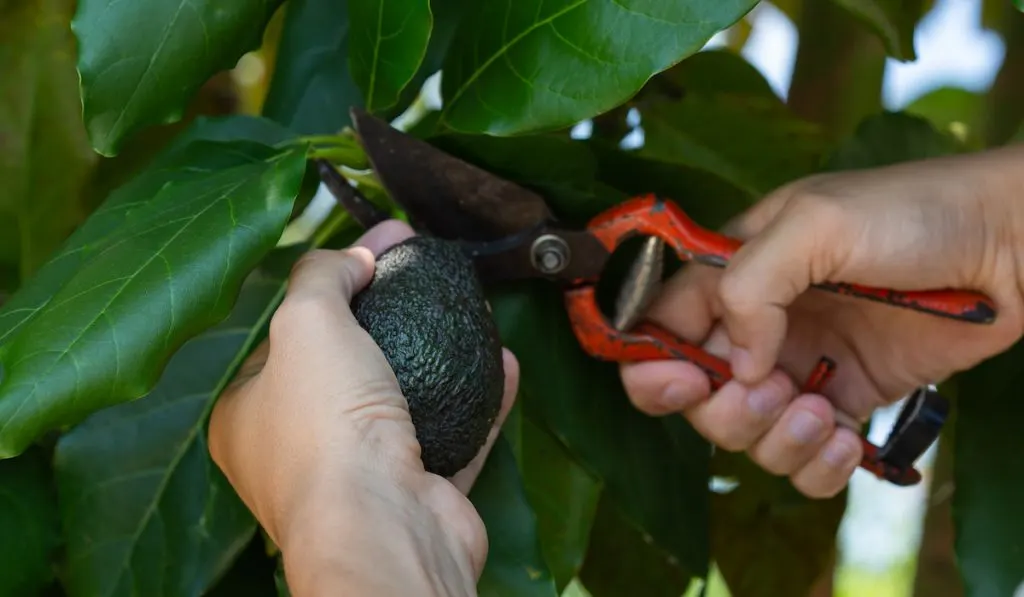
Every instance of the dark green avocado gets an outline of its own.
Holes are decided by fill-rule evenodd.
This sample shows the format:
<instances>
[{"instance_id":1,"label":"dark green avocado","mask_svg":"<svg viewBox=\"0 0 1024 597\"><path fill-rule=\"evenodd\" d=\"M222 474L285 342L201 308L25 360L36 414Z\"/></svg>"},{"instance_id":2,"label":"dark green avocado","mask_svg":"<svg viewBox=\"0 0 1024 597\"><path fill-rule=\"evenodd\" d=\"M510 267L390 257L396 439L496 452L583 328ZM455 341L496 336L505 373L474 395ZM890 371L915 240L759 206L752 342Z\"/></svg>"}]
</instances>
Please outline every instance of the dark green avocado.
<instances>
[{"instance_id":1,"label":"dark green avocado","mask_svg":"<svg viewBox=\"0 0 1024 597\"><path fill-rule=\"evenodd\" d=\"M487 307L484 294L471 262L455 244L434 237L416 236L395 245L379 255L371 283L353 299L352 310L358 322L376 342L391 366L407 400L421 450L421 457L427 471L448 477L463 469L477 454L485 442L500 409L504 385L502 346L497 328Z\"/></svg>"}]
</instances>

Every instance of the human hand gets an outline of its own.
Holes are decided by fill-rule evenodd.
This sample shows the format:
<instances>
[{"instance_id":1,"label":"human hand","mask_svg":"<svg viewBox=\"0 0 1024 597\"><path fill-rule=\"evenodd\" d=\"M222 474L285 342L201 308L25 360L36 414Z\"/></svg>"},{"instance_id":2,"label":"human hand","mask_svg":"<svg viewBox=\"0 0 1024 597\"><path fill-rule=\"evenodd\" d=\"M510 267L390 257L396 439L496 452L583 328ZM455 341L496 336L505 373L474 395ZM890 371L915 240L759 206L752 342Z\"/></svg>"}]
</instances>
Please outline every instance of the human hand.
<instances>
[{"instance_id":1,"label":"human hand","mask_svg":"<svg viewBox=\"0 0 1024 597\"><path fill-rule=\"evenodd\" d=\"M504 352L506 379L502 408L488 440L474 461L450 480L425 472L408 407L389 364L372 338L357 323L349 308L351 298L371 280L376 254L414 234L406 224L390 220L371 229L346 251L312 251L295 264L284 300L271 320L269 337L242 366L236 379L217 401L209 425L210 454L282 553L290 591L297 597L337 594L476 596L476 583L486 559L487 539L482 521L466 497L514 400L518 383L518 364L507 348Z\"/></svg>"},{"instance_id":2,"label":"human hand","mask_svg":"<svg viewBox=\"0 0 1024 597\"><path fill-rule=\"evenodd\" d=\"M841 491L863 456L858 434L836 425L837 409L864 423L875 408L894 402L921 384L935 383L1009 347L1021 336L1024 319L1024 262L1024 213L1018 199L1024 192L1024 147L986 153L814 176L780 188L730 223L725 232L746 242L724 270L689 264L668 283L647 317L730 363L735 378L710 397L708 377L692 363L663 361L623 364L622 380L635 406L651 415L681 412L706 439L728 451L746 451L755 462L773 474L789 476L795 487L810 497L826 497ZM993 325L963 323L868 301L817 291L803 293L812 284L828 280L913 291L947 287L980 291L994 299L998 313ZM803 382L823 354L836 360L839 369L826 390L829 396L801 393L793 381Z\"/></svg>"}]
</instances>

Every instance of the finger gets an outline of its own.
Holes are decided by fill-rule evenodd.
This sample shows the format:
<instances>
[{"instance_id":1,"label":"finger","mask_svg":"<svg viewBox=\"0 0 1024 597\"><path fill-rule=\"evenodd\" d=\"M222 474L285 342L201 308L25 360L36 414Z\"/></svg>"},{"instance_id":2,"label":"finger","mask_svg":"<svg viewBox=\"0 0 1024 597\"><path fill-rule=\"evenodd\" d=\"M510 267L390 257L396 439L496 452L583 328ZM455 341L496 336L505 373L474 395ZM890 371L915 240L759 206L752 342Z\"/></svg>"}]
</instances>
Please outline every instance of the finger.
<instances>
[{"instance_id":1,"label":"finger","mask_svg":"<svg viewBox=\"0 0 1024 597\"><path fill-rule=\"evenodd\" d=\"M361 246L367 248L376 257L392 246L405 240L415 235L415 231L407 224L400 220L391 219L382 222L369 229L358 239L352 245Z\"/></svg>"},{"instance_id":2,"label":"finger","mask_svg":"<svg viewBox=\"0 0 1024 597\"><path fill-rule=\"evenodd\" d=\"M679 412L708 397L711 391L711 384L706 373L694 363L675 360L659 360L655 361L620 363L620 376L627 394L634 406L648 415L657 416ZM647 312L646 317L690 344L699 345L712 329L715 317L711 303L714 297L716 271L699 265L689 266L670 279ZM706 344L703 349L714 354Z\"/></svg>"},{"instance_id":3,"label":"finger","mask_svg":"<svg viewBox=\"0 0 1024 597\"><path fill-rule=\"evenodd\" d=\"M683 413L697 431L709 441L722 448L731 451L746 450L758 441L775 423L797 394L795 384L783 371L775 371L760 383L749 389L736 381L728 381L708 400L700 402Z\"/></svg>"},{"instance_id":4,"label":"finger","mask_svg":"<svg viewBox=\"0 0 1024 597\"><path fill-rule=\"evenodd\" d=\"M640 411L651 416L659 416L680 412L708 398L710 394L710 383L706 374L697 366L689 362L665 360L633 363L621 363L620 374L624 388L632 404Z\"/></svg>"},{"instance_id":5,"label":"finger","mask_svg":"<svg viewBox=\"0 0 1024 597\"><path fill-rule=\"evenodd\" d=\"M834 427L833 410L828 400L821 396L813 395L803 395L797 397L788 407L776 425L758 442L748 451L751 459L767 471L777 475L789 475L797 471L815 457L821 448L829 438Z\"/></svg>"},{"instance_id":6,"label":"finger","mask_svg":"<svg viewBox=\"0 0 1024 597\"><path fill-rule=\"evenodd\" d=\"M690 264L666 281L663 287L645 314L646 318L670 331L690 343L699 344L703 342L719 315L717 291L721 270L698 264Z\"/></svg>"},{"instance_id":7,"label":"finger","mask_svg":"<svg viewBox=\"0 0 1024 597\"><path fill-rule=\"evenodd\" d=\"M835 223L835 217L815 203L794 200L788 204L765 230L738 250L721 277L718 293L723 307L723 316L733 347L730 360L733 373L737 380L752 384L765 377L774 367L786 334L788 306L817 278L827 275L837 255L845 245Z\"/></svg>"},{"instance_id":8,"label":"finger","mask_svg":"<svg viewBox=\"0 0 1024 597\"><path fill-rule=\"evenodd\" d=\"M370 281L374 267L374 256L371 250L366 247L357 245L340 251L315 249L304 254L293 266L288 283L288 289L281 308L288 303L304 302L308 300L319 300L326 304L336 304L340 301L347 306L353 296Z\"/></svg>"},{"instance_id":9,"label":"finger","mask_svg":"<svg viewBox=\"0 0 1024 597\"><path fill-rule=\"evenodd\" d=\"M641 411L651 416L659 416L683 411L709 398L712 389L710 380L706 372L699 366L691 362L679 360L659 360L643 362L620 363L620 375L625 390L633 405ZM728 335L721 326L716 326L701 347L709 355L722 358L729 353Z\"/></svg>"},{"instance_id":10,"label":"finger","mask_svg":"<svg viewBox=\"0 0 1024 597\"><path fill-rule=\"evenodd\" d=\"M486 460L515 401L519 385L520 371L517 358L505 347L503 353L505 376L505 383L502 403L499 413L484 445L474 459L463 469L454 475L450 480L463 494L467 495L475 482Z\"/></svg>"},{"instance_id":11,"label":"finger","mask_svg":"<svg viewBox=\"0 0 1024 597\"><path fill-rule=\"evenodd\" d=\"M318 296L333 301L341 298L347 306L353 296L368 283L372 275L375 258L386 249L415 235L411 227L398 220L387 220L368 230L347 249L337 251L318 249L306 253L293 267L289 282L288 296Z\"/></svg>"},{"instance_id":12,"label":"finger","mask_svg":"<svg viewBox=\"0 0 1024 597\"><path fill-rule=\"evenodd\" d=\"M851 430L840 427L835 430L826 443L807 464L791 475L792 484L802 493L813 498L827 498L838 494L846 485L862 458L863 450L859 436Z\"/></svg>"}]
</instances>

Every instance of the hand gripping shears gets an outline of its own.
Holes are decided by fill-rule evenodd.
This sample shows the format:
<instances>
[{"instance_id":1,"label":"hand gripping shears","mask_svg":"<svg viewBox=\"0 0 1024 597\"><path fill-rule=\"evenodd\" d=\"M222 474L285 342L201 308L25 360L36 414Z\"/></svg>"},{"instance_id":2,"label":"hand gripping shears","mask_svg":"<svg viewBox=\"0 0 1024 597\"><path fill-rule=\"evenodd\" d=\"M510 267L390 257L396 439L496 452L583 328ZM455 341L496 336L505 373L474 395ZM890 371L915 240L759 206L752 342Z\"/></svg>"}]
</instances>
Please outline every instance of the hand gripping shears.
<instances>
[{"instance_id":1,"label":"hand gripping shears","mask_svg":"<svg viewBox=\"0 0 1024 597\"><path fill-rule=\"evenodd\" d=\"M663 246L667 244L682 260L724 268L743 242L699 227L674 203L650 194L634 197L595 216L583 230L561 227L544 199L536 193L457 158L358 109L351 110L356 132L379 181L418 231L457 242L473 260L482 283L540 278L562 285L570 324L582 349L594 358L616 362L682 358L699 366L709 377L714 390L732 378L728 363L642 319L643 312L656 291L662 271ZM898 485L915 485L922 477L913 464L936 439L948 413L948 402L931 386L922 386L910 395L884 446L875 446L862 437L865 450L860 466L878 477ZM841 283L822 283L814 288L971 323L983 324L993 322L996 308L988 297L973 292L944 290L905 292ZM596 286L611 256L622 243L639 234L647 239L621 290L613 318L607 318L598 305ZM318 162L322 180L343 207L366 228L388 217L357 192L330 163ZM834 361L824 356L803 388L820 393L836 368ZM840 413L839 422L859 432L859 426L851 416Z\"/></svg>"}]
</instances>

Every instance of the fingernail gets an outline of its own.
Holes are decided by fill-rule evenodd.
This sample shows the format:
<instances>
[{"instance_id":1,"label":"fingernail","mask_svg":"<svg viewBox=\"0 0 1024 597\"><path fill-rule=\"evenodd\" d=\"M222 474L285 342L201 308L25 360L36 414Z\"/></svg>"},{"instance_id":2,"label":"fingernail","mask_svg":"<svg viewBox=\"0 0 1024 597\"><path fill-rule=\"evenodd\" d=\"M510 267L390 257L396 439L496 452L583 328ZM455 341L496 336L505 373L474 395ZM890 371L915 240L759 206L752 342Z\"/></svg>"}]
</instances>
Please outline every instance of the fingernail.
<instances>
[{"instance_id":1,"label":"fingernail","mask_svg":"<svg viewBox=\"0 0 1024 597\"><path fill-rule=\"evenodd\" d=\"M782 387L771 380L767 380L749 391L747 402L753 412L762 416L768 416L774 413L782 404L785 398Z\"/></svg>"},{"instance_id":2,"label":"fingernail","mask_svg":"<svg viewBox=\"0 0 1024 597\"><path fill-rule=\"evenodd\" d=\"M824 429L824 422L818 417L813 414L806 411L798 411L792 418L789 424L789 432L792 438L799 443L806 444L813 442L819 438Z\"/></svg>"},{"instance_id":3,"label":"fingernail","mask_svg":"<svg viewBox=\"0 0 1024 597\"><path fill-rule=\"evenodd\" d=\"M672 381L667 384L659 400L659 404L664 410L671 411L679 411L691 405L696 399L694 392L686 385L677 381Z\"/></svg>"},{"instance_id":4,"label":"fingernail","mask_svg":"<svg viewBox=\"0 0 1024 597\"><path fill-rule=\"evenodd\" d=\"M847 441L836 441L831 443L826 449L823 455L823 460L833 468L840 469L848 467L855 456L856 448Z\"/></svg>"}]
</instances>

